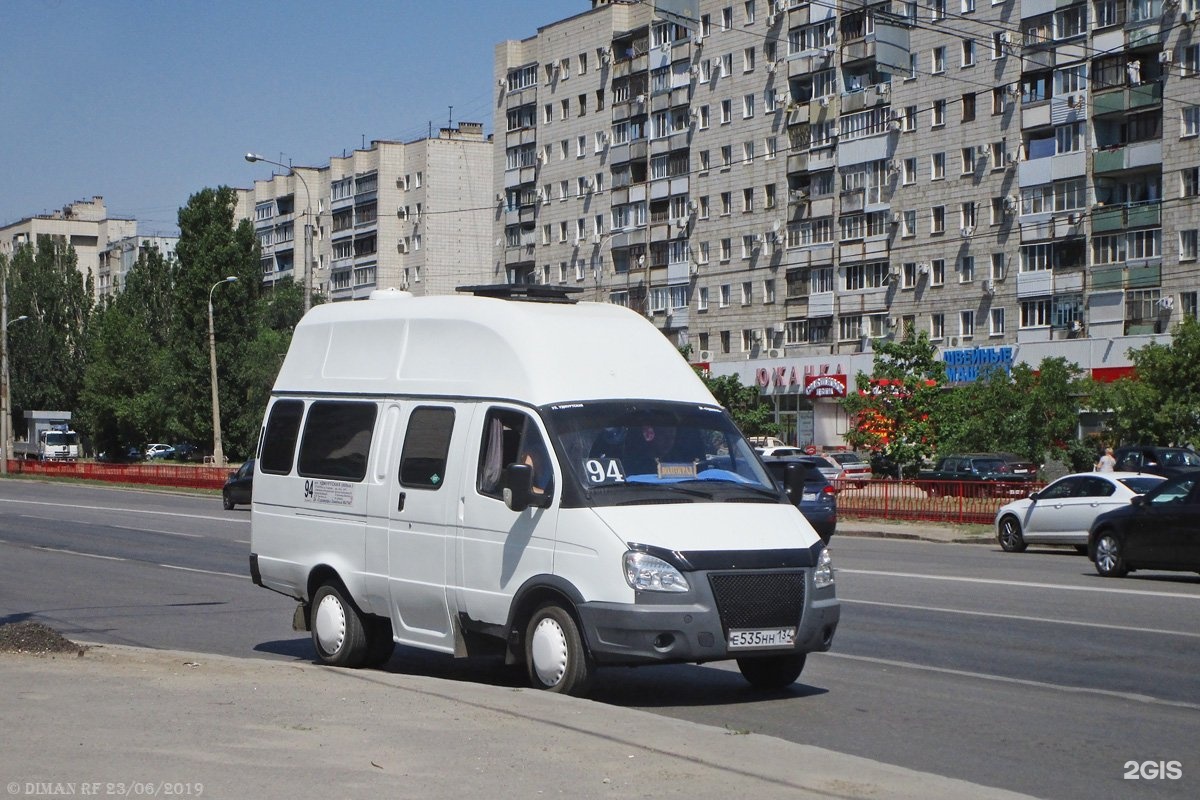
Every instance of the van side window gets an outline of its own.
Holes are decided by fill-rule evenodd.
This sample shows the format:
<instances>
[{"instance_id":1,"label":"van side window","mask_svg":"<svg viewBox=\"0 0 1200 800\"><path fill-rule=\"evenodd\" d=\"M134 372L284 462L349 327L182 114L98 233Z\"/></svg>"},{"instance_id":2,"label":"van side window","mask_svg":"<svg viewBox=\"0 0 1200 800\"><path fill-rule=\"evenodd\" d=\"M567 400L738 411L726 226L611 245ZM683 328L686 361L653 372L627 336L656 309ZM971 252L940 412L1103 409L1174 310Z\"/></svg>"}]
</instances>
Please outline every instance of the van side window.
<instances>
[{"instance_id":1,"label":"van side window","mask_svg":"<svg viewBox=\"0 0 1200 800\"><path fill-rule=\"evenodd\" d=\"M454 422L455 413L452 408L420 407L413 410L410 416L399 468L399 481L403 487L437 489L445 482L447 458Z\"/></svg>"},{"instance_id":2,"label":"van side window","mask_svg":"<svg viewBox=\"0 0 1200 800\"><path fill-rule=\"evenodd\" d=\"M477 477L477 492L498 499L502 498L502 480L504 468L513 463L527 463L534 468L534 490L539 493L552 491L553 470L545 443L535 423L526 414L508 409L491 409L485 421Z\"/></svg>"},{"instance_id":3,"label":"van side window","mask_svg":"<svg viewBox=\"0 0 1200 800\"><path fill-rule=\"evenodd\" d=\"M369 450L377 413L376 404L362 402L318 401L310 406L304 428L297 469L300 476L356 482L361 482L366 474Z\"/></svg>"},{"instance_id":4,"label":"van side window","mask_svg":"<svg viewBox=\"0 0 1200 800\"><path fill-rule=\"evenodd\" d=\"M281 400L274 404L266 425L259 462L261 470L265 473L286 475L291 471L304 407L303 400Z\"/></svg>"}]
</instances>

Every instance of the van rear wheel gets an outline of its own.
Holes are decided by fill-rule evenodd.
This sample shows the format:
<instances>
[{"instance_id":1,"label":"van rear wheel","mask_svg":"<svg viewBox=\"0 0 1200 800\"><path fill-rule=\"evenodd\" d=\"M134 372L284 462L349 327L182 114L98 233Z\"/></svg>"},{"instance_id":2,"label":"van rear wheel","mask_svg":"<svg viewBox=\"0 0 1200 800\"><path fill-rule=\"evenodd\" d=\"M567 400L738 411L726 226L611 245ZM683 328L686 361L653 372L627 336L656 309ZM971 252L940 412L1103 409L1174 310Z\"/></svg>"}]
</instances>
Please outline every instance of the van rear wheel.
<instances>
[{"instance_id":1,"label":"van rear wheel","mask_svg":"<svg viewBox=\"0 0 1200 800\"><path fill-rule=\"evenodd\" d=\"M802 672L806 662L806 653L737 659L737 665L744 678L758 690L776 690L785 688L795 682Z\"/></svg>"},{"instance_id":2,"label":"van rear wheel","mask_svg":"<svg viewBox=\"0 0 1200 800\"><path fill-rule=\"evenodd\" d=\"M368 641L362 616L355 606L345 597L340 587L328 583L322 585L314 595L310 623L312 638L319 660L327 665L354 668L364 665L369 654Z\"/></svg>"},{"instance_id":3,"label":"van rear wheel","mask_svg":"<svg viewBox=\"0 0 1200 800\"><path fill-rule=\"evenodd\" d=\"M533 686L547 691L575 696L584 696L588 690L595 671L585 647L578 625L570 612L557 602L542 604L534 613L526 627L525 644L525 658L529 677Z\"/></svg>"}]
</instances>

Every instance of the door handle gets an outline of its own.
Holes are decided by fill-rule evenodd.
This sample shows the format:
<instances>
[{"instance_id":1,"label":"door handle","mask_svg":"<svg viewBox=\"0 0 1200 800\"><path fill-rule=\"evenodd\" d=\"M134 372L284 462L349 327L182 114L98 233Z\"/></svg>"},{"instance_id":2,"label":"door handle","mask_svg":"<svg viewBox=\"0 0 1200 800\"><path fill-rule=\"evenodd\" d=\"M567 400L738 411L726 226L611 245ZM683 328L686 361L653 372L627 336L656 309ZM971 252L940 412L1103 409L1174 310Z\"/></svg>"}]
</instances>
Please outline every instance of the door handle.
<instances>
[{"instance_id":1,"label":"door handle","mask_svg":"<svg viewBox=\"0 0 1200 800\"><path fill-rule=\"evenodd\" d=\"M397 511L403 511L405 506L406 494L405 492L399 492L398 498Z\"/></svg>"}]
</instances>

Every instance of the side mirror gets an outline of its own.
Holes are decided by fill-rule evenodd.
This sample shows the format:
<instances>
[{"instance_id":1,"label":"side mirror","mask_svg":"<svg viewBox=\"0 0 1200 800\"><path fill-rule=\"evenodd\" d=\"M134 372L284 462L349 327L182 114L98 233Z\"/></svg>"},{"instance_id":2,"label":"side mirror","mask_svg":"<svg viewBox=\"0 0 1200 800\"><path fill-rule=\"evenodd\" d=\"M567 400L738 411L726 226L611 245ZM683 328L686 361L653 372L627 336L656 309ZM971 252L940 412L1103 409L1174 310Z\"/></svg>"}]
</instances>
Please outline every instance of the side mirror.
<instances>
[{"instance_id":1,"label":"side mirror","mask_svg":"<svg viewBox=\"0 0 1200 800\"><path fill-rule=\"evenodd\" d=\"M502 481L502 493L504 502L509 509L520 513L530 507L549 507L551 499L549 495L535 493L533 489L533 468L526 464L518 464L514 463L506 467L504 477Z\"/></svg>"},{"instance_id":2,"label":"side mirror","mask_svg":"<svg viewBox=\"0 0 1200 800\"><path fill-rule=\"evenodd\" d=\"M1142 495L1134 495L1130 500L1131 505L1139 507L1145 506L1146 502L1145 497Z\"/></svg>"},{"instance_id":3,"label":"side mirror","mask_svg":"<svg viewBox=\"0 0 1200 800\"><path fill-rule=\"evenodd\" d=\"M1031 493L1028 497L1032 502L1036 503L1040 496L1040 492L1035 491Z\"/></svg>"},{"instance_id":4,"label":"side mirror","mask_svg":"<svg viewBox=\"0 0 1200 800\"><path fill-rule=\"evenodd\" d=\"M790 501L794 504L799 502L802 497L805 480L805 468L799 464L790 464L786 467L784 482L784 488Z\"/></svg>"}]
</instances>

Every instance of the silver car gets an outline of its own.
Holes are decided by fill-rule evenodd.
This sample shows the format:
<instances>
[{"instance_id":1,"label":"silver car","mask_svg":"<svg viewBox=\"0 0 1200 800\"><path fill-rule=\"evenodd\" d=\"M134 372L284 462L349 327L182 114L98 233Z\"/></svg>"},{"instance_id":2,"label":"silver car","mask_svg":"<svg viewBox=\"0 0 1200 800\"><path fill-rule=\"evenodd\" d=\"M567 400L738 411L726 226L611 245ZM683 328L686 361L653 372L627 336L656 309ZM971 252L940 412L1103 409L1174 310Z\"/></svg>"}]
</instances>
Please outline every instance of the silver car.
<instances>
[{"instance_id":1,"label":"silver car","mask_svg":"<svg viewBox=\"0 0 1200 800\"><path fill-rule=\"evenodd\" d=\"M1029 544L1049 544L1072 545L1081 553L1087 552L1088 532L1094 519L1103 512L1129 504L1131 498L1144 493L1161 482L1163 477L1144 473L1124 472L1101 473L1089 472L1064 476L1029 496L1002 506L996 514L994 522L1000 547L1007 552L1023 552Z\"/></svg>"}]
</instances>

